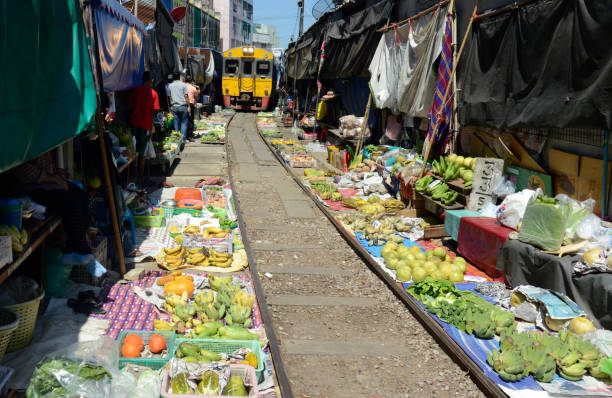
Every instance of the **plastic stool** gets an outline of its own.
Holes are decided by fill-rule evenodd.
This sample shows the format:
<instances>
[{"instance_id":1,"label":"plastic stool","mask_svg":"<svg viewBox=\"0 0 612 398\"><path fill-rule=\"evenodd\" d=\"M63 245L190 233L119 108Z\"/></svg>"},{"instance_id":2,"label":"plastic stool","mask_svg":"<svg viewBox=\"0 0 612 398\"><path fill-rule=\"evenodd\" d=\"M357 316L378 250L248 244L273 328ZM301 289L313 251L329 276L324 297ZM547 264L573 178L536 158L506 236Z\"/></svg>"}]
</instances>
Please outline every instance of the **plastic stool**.
<instances>
[{"instance_id":1,"label":"plastic stool","mask_svg":"<svg viewBox=\"0 0 612 398\"><path fill-rule=\"evenodd\" d=\"M129 222L131 237L132 245L136 247L136 238L135 223L133 214L129 206L126 210L125 216L122 220L122 222L128 221Z\"/></svg>"}]
</instances>

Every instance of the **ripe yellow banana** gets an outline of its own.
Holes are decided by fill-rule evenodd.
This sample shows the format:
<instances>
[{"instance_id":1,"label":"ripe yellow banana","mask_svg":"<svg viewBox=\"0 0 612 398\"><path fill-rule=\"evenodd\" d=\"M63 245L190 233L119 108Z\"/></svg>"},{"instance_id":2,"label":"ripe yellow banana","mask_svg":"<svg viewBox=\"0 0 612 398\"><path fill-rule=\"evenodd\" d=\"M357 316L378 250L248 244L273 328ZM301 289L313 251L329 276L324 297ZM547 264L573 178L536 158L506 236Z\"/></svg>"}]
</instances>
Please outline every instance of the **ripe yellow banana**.
<instances>
[{"instance_id":1,"label":"ripe yellow banana","mask_svg":"<svg viewBox=\"0 0 612 398\"><path fill-rule=\"evenodd\" d=\"M177 246L177 247L171 249L167 248L164 248L164 252L168 255L172 255L178 253L181 249L182 248L181 246Z\"/></svg>"}]
</instances>

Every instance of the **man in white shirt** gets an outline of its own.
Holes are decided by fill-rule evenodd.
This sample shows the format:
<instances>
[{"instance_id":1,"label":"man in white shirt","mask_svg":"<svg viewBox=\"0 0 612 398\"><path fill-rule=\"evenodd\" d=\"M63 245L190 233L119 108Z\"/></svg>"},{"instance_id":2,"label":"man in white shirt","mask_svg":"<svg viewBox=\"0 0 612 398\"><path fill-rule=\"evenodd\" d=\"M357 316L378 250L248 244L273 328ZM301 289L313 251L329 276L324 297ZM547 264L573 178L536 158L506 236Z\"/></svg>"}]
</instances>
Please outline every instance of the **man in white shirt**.
<instances>
[{"instance_id":1,"label":"man in white shirt","mask_svg":"<svg viewBox=\"0 0 612 398\"><path fill-rule=\"evenodd\" d=\"M180 131L185 140L187 137L187 129L190 110L188 106L188 89L183 80L184 78L179 74L175 74L173 82L168 87L168 102L170 105L171 110L174 117L174 131Z\"/></svg>"}]
</instances>

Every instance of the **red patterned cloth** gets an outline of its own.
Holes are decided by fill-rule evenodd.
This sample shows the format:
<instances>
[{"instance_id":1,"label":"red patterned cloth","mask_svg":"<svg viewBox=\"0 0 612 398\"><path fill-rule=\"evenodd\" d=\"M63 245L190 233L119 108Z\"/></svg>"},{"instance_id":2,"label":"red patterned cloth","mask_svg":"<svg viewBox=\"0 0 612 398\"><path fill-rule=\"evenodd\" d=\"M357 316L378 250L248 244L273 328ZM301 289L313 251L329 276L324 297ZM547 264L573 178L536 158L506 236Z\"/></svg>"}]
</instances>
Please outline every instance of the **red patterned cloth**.
<instances>
[{"instance_id":1,"label":"red patterned cloth","mask_svg":"<svg viewBox=\"0 0 612 398\"><path fill-rule=\"evenodd\" d=\"M482 217L462 217L460 223L458 239L458 252L468 259L472 263L485 272L494 279L503 278L505 273L496 269L497 258L501 249L509 235L513 230L498 224L496 218Z\"/></svg>"}]
</instances>

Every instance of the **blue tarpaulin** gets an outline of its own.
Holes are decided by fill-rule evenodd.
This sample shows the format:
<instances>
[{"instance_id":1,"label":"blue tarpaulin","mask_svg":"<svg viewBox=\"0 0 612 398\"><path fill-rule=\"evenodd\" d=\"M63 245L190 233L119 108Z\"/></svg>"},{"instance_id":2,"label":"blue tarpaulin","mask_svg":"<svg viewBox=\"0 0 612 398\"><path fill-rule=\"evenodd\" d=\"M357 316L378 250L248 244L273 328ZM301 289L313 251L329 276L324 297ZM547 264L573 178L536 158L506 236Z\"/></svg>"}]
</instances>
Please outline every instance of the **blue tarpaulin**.
<instances>
[{"instance_id":1,"label":"blue tarpaulin","mask_svg":"<svg viewBox=\"0 0 612 398\"><path fill-rule=\"evenodd\" d=\"M145 30L144 24L129 12L115 0L95 0L94 7L101 68L103 80L104 90L109 92L127 90L140 85L142 75L144 71L144 60L143 37Z\"/></svg>"}]
</instances>

